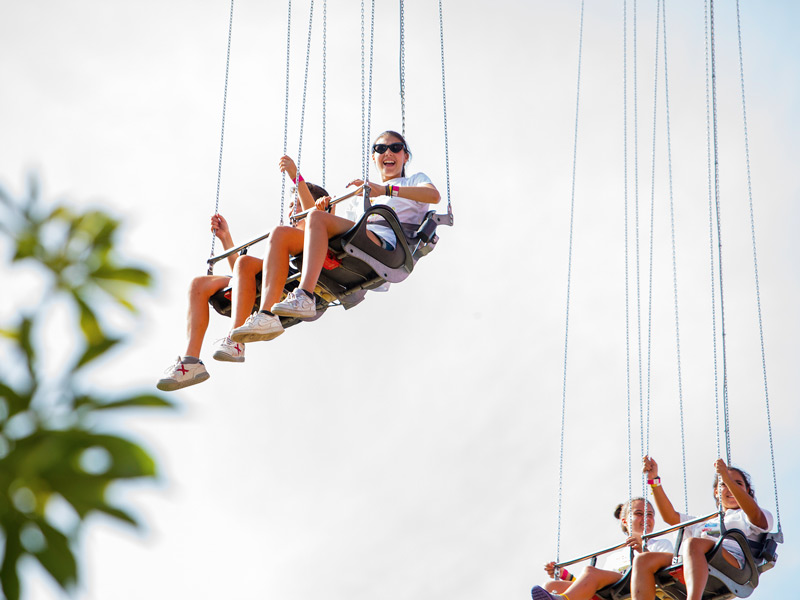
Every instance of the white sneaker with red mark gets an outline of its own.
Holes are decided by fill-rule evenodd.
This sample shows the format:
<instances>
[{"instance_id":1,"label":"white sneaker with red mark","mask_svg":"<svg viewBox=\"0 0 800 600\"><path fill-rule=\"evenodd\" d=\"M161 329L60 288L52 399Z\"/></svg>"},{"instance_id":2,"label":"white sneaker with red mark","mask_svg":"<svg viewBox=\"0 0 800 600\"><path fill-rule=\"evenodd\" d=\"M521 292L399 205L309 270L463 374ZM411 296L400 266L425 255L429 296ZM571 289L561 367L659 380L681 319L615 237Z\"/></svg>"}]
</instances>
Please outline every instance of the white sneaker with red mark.
<instances>
[{"instance_id":1,"label":"white sneaker with red mark","mask_svg":"<svg viewBox=\"0 0 800 600\"><path fill-rule=\"evenodd\" d=\"M195 363L184 363L179 355L176 362L165 371L166 376L158 381L157 388L163 391L174 391L186 387L197 384L209 379L210 375L207 371L202 361Z\"/></svg>"},{"instance_id":2,"label":"white sneaker with red mark","mask_svg":"<svg viewBox=\"0 0 800 600\"><path fill-rule=\"evenodd\" d=\"M225 337L215 342L215 350L213 356L214 360L229 362L235 362L240 363L245 361L245 345L239 342L235 342L229 337Z\"/></svg>"}]
</instances>

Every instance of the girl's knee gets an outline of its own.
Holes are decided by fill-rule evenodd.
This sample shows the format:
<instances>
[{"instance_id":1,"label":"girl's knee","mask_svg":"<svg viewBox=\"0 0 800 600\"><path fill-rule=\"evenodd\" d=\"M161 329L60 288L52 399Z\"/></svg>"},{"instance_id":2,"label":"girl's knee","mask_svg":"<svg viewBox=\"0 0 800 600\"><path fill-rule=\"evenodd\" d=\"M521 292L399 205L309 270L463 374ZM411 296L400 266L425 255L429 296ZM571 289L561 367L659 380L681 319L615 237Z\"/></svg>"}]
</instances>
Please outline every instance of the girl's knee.
<instances>
[{"instance_id":1,"label":"girl's knee","mask_svg":"<svg viewBox=\"0 0 800 600\"><path fill-rule=\"evenodd\" d=\"M253 275L261 270L262 261L254 256L244 255L238 258L233 269L237 275L246 275L250 274Z\"/></svg>"}]
</instances>

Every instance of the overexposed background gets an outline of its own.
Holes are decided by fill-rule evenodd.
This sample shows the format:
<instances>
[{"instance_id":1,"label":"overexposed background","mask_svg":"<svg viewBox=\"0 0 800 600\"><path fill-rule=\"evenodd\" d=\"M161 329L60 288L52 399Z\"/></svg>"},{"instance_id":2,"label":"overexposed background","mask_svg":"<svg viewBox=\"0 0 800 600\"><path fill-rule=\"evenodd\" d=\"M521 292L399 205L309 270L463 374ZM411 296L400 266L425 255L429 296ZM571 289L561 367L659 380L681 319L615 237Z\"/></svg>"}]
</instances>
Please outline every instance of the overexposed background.
<instances>
[{"instance_id":1,"label":"overexposed background","mask_svg":"<svg viewBox=\"0 0 800 600\"><path fill-rule=\"evenodd\" d=\"M444 2L451 189L456 226L440 230L441 243L407 281L349 311L331 310L320 321L295 327L274 342L248 345L245 365L216 363L207 348L229 325L213 314L204 354L212 379L172 395L180 410L168 415L134 414L107 426L130 434L152 451L161 465L160 480L117 489L114 497L137 512L145 526L138 532L95 517L82 540L81 600L156 598L463 598L527 598L530 586L545 579L540 565L555 556L566 287L579 16L578 1ZM154 269L158 282L127 345L95 369L90 384L110 391L136 386L149 389L184 346L185 291L192 276L204 274L215 200L229 5L226 1L123 2L30 0L0 4L0 184L19 195L29 170L42 174L46 197L105 208L124 220L124 255ZM589 2L585 16L570 315L561 559L611 545L621 538L612 508L628 495L623 156L623 3ZM769 388L784 531L787 536L777 568L764 577L754 599L784 594L800 562L796 544L797 471L798 250L798 5L788 1L768 0L741 5L751 166ZM667 5L671 140L689 508L695 515L712 511L712 464L717 455L711 320L703 6L682 0ZM735 5L721 2L717 12L718 98L730 416L734 462L751 471L761 505L775 512L764 404L743 144ZM278 222L281 183L277 165L283 146L286 25L285 2L241 0L235 5L220 204L238 242L263 233ZM683 505L663 96L658 100L649 446L676 507ZM360 4L337 2L328 7L326 186L334 194L361 173ZM446 192L437 3L406 0L407 136L414 155L410 169L424 171ZM639 3L637 18L642 355L647 360L647 301L652 148L655 5ZM377 3L371 136L399 126L397 4ZM321 5L317 3L301 169L309 181L321 181ZM309 3L294 1L288 153L297 154ZM628 308L631 320L631 421L633 466L641 455L635 286L633 278ZM22 269L1 267L12 288L0 310L5 323L37 286ZM63 597L35 563L24 569L42 574L26 588L26 600ZM55 362L71 350L61 335L46 338ZM633 141L629 145L629 214L633 218ZM633 115L633 79L629 75L628 108ZM628 64L634 59L629 31Z\"/></svg>"}]
</instances>

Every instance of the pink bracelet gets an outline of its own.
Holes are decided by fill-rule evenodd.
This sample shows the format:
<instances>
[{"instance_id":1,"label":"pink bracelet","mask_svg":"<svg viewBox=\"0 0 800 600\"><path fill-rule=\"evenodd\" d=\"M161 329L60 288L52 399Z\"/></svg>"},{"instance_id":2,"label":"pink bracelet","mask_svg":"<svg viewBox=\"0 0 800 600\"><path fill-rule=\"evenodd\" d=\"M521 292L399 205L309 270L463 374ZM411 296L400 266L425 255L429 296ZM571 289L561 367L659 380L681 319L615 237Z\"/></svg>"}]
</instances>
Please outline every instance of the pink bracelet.
<instances>
[{"instance_id":1,"label":"pink bracelet","mask_svg":"<svg viewBox=\"0 0 800 600\"><path fill-rule=\"evenodd\" d=\"M301 174L299 173L298 172L296 179L294 178L292 178L292 182L295 184L305 181Z\"/></svg>"}]
</instances>

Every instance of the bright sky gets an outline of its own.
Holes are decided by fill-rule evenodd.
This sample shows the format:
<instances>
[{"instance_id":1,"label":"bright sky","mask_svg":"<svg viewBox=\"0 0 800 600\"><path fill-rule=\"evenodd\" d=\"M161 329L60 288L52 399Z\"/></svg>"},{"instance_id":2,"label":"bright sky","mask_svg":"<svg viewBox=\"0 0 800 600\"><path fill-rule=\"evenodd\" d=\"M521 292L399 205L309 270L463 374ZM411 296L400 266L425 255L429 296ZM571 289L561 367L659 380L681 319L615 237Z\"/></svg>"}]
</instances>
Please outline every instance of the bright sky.
<instances>
[{"instance_id":1,"label":"bright sky","mask_svg":"<svg viewBox=\"0 0 800 600\"><path fill-rule=\"evenodd\" d=\"M208 348L229 326L214 314L203 355L212 377L208 382L171 395L180 408L170 415L132 414L108 427L128 433L152 451L161 465L160 481L116 489L114 498L137 513L145 525L139 532L94 517L80 542L83 574L79 600L162 598L311 598L524 598L545 576L540 566L556 554L559 444L579 12L579 2L501 0L491 5L463 0L444 2L451 189L456 225L407 281L347 312L332 309L322 320L293 328L277 341L248 345L245 365L216 363ZM119 2L30 0L0 4L0 184L18 194L30 169L41 174L47 198L103 207L123 219L125 256L151 266L158 280L126 347L94 370L90 384L105 390L152 387L184 345L185 290L192 277L204 273L210 242L207 219L214 210L229 8L227 1ZM621 541L612 508L628 494L623 198L622 2L587 2L585 13L569 336L561 559ZM747 112L763 321L782 524L788 540L753 599L783 594L800 564L795 537L800 489L797 485L798 239L798 5L788 0L741 3ZM667 4L670 128L689 509L694 515L712 511L712 462L716 459L702 4L683 0ZM760 504L775 513L754 289L734 4L717 8L718 97L728 376L733 461L751 471ZM281 180L276 167L283 148L286 3L238 1L235 6L220 205L238 242L263 233L278 221ZM662 78L658 83L649 441L670 497L683 508L669 200ZM336 193L361 172L360 4L336 2L328 8L327 188ZM414 156L410 169L426 173L445 192L437 5L407 0L407 134ZM637 19L642 356L647 363L648 276L653 116L655 3L640 3ZM400 125L397 74L397 5L377 3L372 136ZM308 180L321 180L320 20L316 20L301 166ZM288 152L297 157L308 2L295 1ZM642 454L634 255L630 255L631 421L633 465ZM29 563L25 600L63 598L37 566ZM27 296L14 290L0 317L6 323ZM629 213L633 220L633 137L628 145ZM36 288L22 272L3 266L4 280ZM45 336L53 358L69 352L60 336ZM633 135L633 74L628 77L629 135Z\"/></svg>"}]
</instances>

